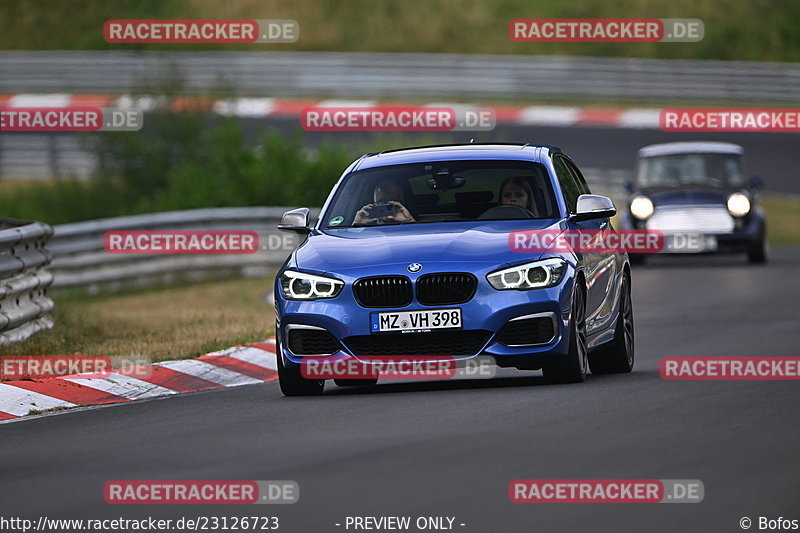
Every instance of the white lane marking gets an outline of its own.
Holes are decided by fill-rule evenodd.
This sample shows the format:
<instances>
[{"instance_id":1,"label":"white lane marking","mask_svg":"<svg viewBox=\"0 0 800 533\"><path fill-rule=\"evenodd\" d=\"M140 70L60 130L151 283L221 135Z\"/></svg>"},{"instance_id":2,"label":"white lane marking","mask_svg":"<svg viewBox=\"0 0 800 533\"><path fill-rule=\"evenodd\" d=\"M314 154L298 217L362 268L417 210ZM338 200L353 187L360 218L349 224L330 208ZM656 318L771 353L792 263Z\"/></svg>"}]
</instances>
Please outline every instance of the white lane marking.
<instances>
[{"instance_id":1,"label":"white lane marking","mask_svg":"<svg viewBox=\"0 0 800 533\"><path fill-rule=\"evenodd\" d=\"M329 100L324 100L316 104L314 107L342 107L346 108L361 107L372 107L376 105L378 101L370 100L336 100L333 99Z\"/></svg>"},{"instance_id":2,"label":"white lane marking","mask_svg":"<svg viewBox=\"0 0 800 533\"><path fill-rule=\"evenodd\" d=\"M69 107L71 99L71 95L67 94L17 94L12 97L8 103L8 107L56 107L58 108Z\"/></svg>"},{"instance_id":3,"label":"white lane marking","mask_svg":"<svg viewBox=\"0 0 800 533\"><path fill-rule=\"evenodd\" d=\"M17 416L23 416L27 415L31 409L41 410L50 409L58 407L75 407L75 404L38 393L10 385L0 383L0 411Z\"/></svg>"},{"instance_id":4,"label":"white lane marking","mask_svg":"<svg viewBox=\"0 0 800 533\"><path fill-rule=\"evenodd\" d=\"M178 393L176 391L129 376L122 375L117 373L112 372L102 377L95 376L89 377L85 375L66 376L63 379L114 395L133 400L137 399L164 396Z\"/></svg>"},{"instance_id":5,"label":"white lane marking","mask_svg":"<svg viewBox=\"0 0 800 533\"><path fill-rule=\"evenodd\" d=\"M165 103L163 98L146 95L135 96L129 95L123 95L112 102L114 107L119 109L134 110L145 112L151 111L159 107L159 105Z\"/></svg>"},{"instance_id":6,"label":"white lane marking","mask_svg":"<svg viewBox=\"0 0 800 533\"><path fill-rule=\"evenodd\" d=\"M272 113L275 105L275 98L236 98L238 99L223 100L216 102L213 107L214 112L227 116L250 117L261 117L266 116Z\"/></svg>"},{"instance_id":7,"label":"white lane marking","mask_svg":"<svg viewBox=\"0 0 800 533\"><path fill-rule=\"evenodd\" d=\"M229 356L251 364L275 371L277 370L277 364L275 352L272 352L253 347L241 347L237 350L231 351L232 353L224 354Z\"/></svg>"},{"instance_id":8,"label":"white lane marking","mask_svg":"<svg viewBox=\"0 0 800 533\"><path fill-rule=\"evenodd\" d=\"M263 383L262 381L203 361L197 360L178 360L176 361L167 361L157 364L167 368L203 379L224 386L234 386Z\"/></svg>"},{"instance_id":9,"label":"white lane marking","mask_svg":"<svg viewBox=\"0 0 800 533\"><path fill-rule=\"evenodd\" d=\"M482 109L480 106L476 104L453 103L445 102L431 102L433 103L428 103L420 107L427 108L431 107L438 108L445 108L452 109L457 115L461 116L468 111L476 112Z\"/></svg>"},{"instance_id":10,"label":"white lane marking","mask_svg":"<svg viewBox=\"0 0 800 533\"><path fill-rule=\"evenodd\" d=\"M615 126L625 128L659 128L659 119L661 110L655 109L628 109L621 114Z\"/></svg>"},{"instance_id":11,"label":"white lane marking","mask_svg":"<svg viewBox=\"0 0 800 533\"><path fill-rule=\"evenodd\" d=\"M578 121L581 109L574 107L550 106L533 106L522 109L517 120L518 124L541 125L549 125L566 126L574 124Z\"/></svg>"}]
</instances>

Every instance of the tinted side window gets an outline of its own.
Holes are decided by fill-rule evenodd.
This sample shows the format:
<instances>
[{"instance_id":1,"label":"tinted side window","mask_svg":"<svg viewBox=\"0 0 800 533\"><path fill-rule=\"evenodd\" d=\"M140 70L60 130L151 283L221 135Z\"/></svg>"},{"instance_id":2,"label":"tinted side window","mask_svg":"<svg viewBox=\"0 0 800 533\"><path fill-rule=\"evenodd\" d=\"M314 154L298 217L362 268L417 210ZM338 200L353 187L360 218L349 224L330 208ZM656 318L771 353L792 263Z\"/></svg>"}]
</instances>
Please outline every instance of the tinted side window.
<instances>
[{"instance_id":1,"label":"tinted side window","mask_svg":"<svg viewBox=\"0 0 800 533\"><path fill-rule=\"evenodd\" d=\"M565 159L564 161L575 178L581 191L581 194L591 194L590 190L582 174L573 161Z\"/></svg>"},{"instance_id":2,"label":"tinted side window","mask_svg":"<svg viewBox=\"0 0 800 533\"><path fill-rule=\"evenodd\" d=\"M553 162L563 195L566 204L570 213L576 213L577 198L582 194L581 188L578 183L569 170L564 161L561 157L555 157Z\"/></svg>"}]
</instances>

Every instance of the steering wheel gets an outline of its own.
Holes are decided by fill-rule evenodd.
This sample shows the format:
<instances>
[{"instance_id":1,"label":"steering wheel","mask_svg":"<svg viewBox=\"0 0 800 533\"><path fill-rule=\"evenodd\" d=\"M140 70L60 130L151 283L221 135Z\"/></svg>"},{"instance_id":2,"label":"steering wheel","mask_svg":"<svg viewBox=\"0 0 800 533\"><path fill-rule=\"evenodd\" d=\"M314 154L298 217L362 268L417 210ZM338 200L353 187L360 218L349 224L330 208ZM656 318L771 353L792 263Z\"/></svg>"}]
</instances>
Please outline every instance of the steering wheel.
<instances>
[{"instance_id":1,"label":"steering wheel","mask_svg":"<svg viewBox=\"0 0 800 533\"><path fill-rule=\"evenodd\" d=\"M488 209L477 218L480 219L532 219L536 217L526 208L516 205L500 205Z\"/></svg>"}]
</instances>

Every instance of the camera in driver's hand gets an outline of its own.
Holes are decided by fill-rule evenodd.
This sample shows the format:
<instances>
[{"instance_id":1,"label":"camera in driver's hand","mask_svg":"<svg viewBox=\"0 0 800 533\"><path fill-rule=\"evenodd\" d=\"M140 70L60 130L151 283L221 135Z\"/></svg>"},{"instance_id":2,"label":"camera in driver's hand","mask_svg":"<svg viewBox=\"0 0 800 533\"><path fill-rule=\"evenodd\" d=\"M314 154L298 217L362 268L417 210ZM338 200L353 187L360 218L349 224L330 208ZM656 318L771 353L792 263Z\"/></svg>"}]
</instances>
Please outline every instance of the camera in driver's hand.
<instances>
[{"instance_id":1,"label":"camera in driver's hand","mask_svg":"<svg viewBox=\"0 0 800 533\"><path fill-rule=\"evenodd\" d=\"M370 218L381 219L387 217L394 216L396 213L396 206L392 204L387 203L383 203L374 205L370 210L369 215Z\"/></svg>"}]
</instances>

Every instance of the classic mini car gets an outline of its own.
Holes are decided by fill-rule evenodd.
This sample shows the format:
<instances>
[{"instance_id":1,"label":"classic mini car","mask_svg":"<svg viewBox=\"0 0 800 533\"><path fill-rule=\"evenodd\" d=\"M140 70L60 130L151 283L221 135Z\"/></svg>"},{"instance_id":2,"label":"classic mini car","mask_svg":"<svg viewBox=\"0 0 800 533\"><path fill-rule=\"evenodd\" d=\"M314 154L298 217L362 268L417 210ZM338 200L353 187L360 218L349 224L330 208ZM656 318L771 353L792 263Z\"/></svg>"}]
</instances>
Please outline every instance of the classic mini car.
<instances>
[{"instance_id":1,"label":"classic mini car","mask_svg":"<svg viewBox=\"0 0 800 533\"><path fill-rule=\"evenodd\" d=\"M634 336L629 259L626 253L580 253L570 249L516 250L508 237L514 232L540 230L555 232L610 229L610 219L616 211L610 199L591 194L577 166L557 147L526 144L468 144L421 147L367 154L352 163L334 187L313 225L307 208L285 212L278 228L307 236L280 269L275 283L276 343L280 385L284 395L320 394L326 379L310 379L301 366L311 361L352 359L374 363L378 357L451 357L461 361L487 355L500 367L542 370L547 381L555 383L582 382L588 373L630 373L634 363ZM376 379L335 379L338 385L374 385Z\"/></svg>"},{"instance_id":2,"label":"classic mini car","mask_svg":"<svg viewBox=\"0 0 800 533\"><path fill-rule=\"evenodd\" d=\"M745 253L750 263L765 263L767 258L765 216L759 204L757 191L763 185L760 177L746 180L743 165L743 148L737 145L719 142L672 142L642 147L638 153L638 164L634 180L628 187L630 194L627 211L620 214L622 227L661 231L664 235L664 253ZM635 254L630 257L635 262L644 261L646 254Z\"/></svg>"}]
</instances>

